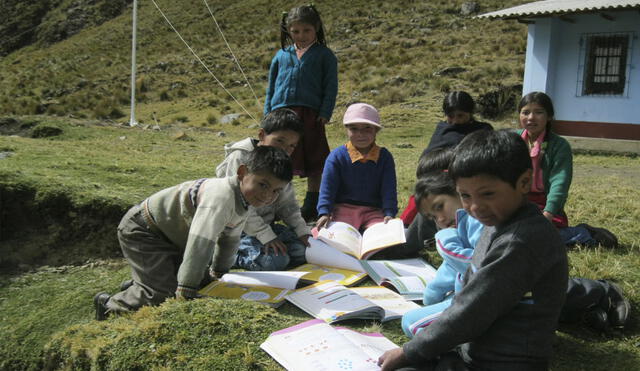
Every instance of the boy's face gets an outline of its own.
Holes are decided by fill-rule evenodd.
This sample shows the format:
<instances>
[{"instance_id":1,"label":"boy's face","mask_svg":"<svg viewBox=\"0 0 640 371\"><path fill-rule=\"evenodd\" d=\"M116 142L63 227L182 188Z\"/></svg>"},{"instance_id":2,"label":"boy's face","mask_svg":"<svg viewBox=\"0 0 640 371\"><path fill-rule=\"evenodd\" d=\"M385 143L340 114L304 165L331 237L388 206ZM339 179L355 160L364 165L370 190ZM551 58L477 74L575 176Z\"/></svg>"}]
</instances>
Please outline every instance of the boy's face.
<instances>
[{"instance_id":1,"label":"boy's face","mask_svg":"<svg viewBox=\"0 0 640 371\"><path fill-rule=\"evenodd\" d=\"M307 48L310 44L316 40L316 30L314 26L310 24L306 23L298 22L294 22L289 28L289 33L292 39L298 48Z\"/></svg>"},{"instance_id":2,"label":"boy's face","mask_svg":"<svg viewBox=\"0 0 640 371\"><path fill-rule=\"evenodd\" d=\"M258 136L259 138L259 145L276 147L282 149L290 156L295 149L299 141L300 136L297 132L290 130L283 130L275 131L267 135L264 129L260 129Z\"/></svg>"},{"instance_id":3,"label":"boy's face","mask_svg":"<svg viewBox=\"0 0 640 371\"><path fill-rule=\"evenodd\" d=\"M379 128L373 125L364 123L354 123L346 125L348 139L353 144L355 148L361 151L368 151L371 147L375 141L377 132L378 132Z\"/></svg>"},{"instance_id":4,"label":"boy's face","mask_svg":"<svg viewBox=\"0 0 640 371\"><path fill-rule=\"evenodd\" d=\"M238 177L240 185L240 190L247 202L252 206L257 208L271 204L276 200L280 193L287 184L287 182L278 178L267 172L250 173L245 165L241 165L238 169Z\"/></svg>"},{"instance_id":5,"label":"boy's face","mask_svg":"<svg viewBox=\"0 0 640 371\"><path fill-rule=\"evenodd\" d=\"M460 110L454 110L453 112L445 116L446 118L447 123L452 124L465 124L470 122L471 120L471 113L462 111Z\"/></svg>"},{"instance_id":6,"label":"boy's face","mask_svg":"<svg viewBox=\"0 0 640 371\"><path fill-rule=\"evenodd\" d=\"M439 228L444 228L455 227L456 223L456 210L463 208L459 197L446 194L435 195L430 194L422 199L419 206L419 212L425 217L433 219L438 227Z\"/></svg>"},{"instance_id":7,"label":"boy's face","mask_svg":"<svg viewBox=\"0 0 640 371\"><path fill-rule=\"evenodd\" d=\"M466 178L459 178L456 182L456 187L461 199L463 208L472 216L478 220L484 225L489 226L494 226L499 225L510 219L516 210L525 202L526 196L530 189L531 174L531 170L527 170L518 178L515 188L508 183L496 177L486 175L482 175Z\"/></svg>"}]
</instances>

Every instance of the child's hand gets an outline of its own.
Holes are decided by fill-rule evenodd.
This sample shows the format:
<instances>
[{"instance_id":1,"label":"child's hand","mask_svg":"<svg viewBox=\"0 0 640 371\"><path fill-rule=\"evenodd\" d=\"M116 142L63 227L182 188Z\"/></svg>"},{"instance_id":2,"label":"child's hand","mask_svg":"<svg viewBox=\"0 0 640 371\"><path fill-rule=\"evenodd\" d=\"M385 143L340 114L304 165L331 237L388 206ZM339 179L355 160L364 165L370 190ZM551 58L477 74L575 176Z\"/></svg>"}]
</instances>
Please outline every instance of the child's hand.
<instances>
[{"instance_id":1,"label":"child's hand","mask_svg":"<svg viewBox=\"0 0 640 371\"><path fill-rule=\"evenodd\" d=\"M281 255L286 255L287 250L287 246L278 238L275 239L265 244L264 253L268 255L269 253L269 249L273 249L275 257L276 256Z\"/></svg>"},{"instance_id":2,"label":"child's hand","mask_svg":"<svg viewBox=\"0 0 640 371\"><path fill-rule=\"evenodd\" d=\"M318 117L316 121L317 121L318 124L325 125L328 123L328 119L327 119L323 117Z\"/></svg>"},{"instance_id":3,"label":"child's hand","mask_svg":"<svg viewBox=\"0 0 640 371\"><path fill-rule=\"evenodd\" d=\"M403 348L399 347L391 350L386 351L383 355L379 357L377 364L380 366L382 371L393 370L407 366L409 363L403 352Z\"/></svg>"},{"instance_id":4,"label":"child's hand","mask_svg":"<svg viewBox=\"0 0 640 371\"><path fill-rule=\"evenodd\" d=\"M308 239L312 236L308 235L302 235L304 236L300 236L299 239L306 247L309 247L310 245L308 241Z\"/></svg>"},{"instance_id":5,"label":"child's hand","mask_svg":"<svg viewBox=\"0 0 640 371\"><path fill-rule=\"evenodd\" d=\"M554 215L546 211L543 211L543 215L551 222L553 222L553 219Z\"/></svg>"},{"instance_id":6,"label":"child's hand","mask_svg":"<svg viewBox=\"0 0 640 371\"><path fill-rule=\"evenodd\" d=\"M326 225L330 220L330 216L328 215L323 215L321 216L320 216L316 223L316 227L318 231L322 228L326 226Z\"/></svg>"},{"instance_id":7,"label":"child's hand","mask_svg":"<svg viewBox=\"0 0 640 371\"><path fill-rule=\"evenodd\" d=\"M390 216L385 216L384 219L384 224L386 224L391 220L394 218Z\"/></svg>"}]
</instances>

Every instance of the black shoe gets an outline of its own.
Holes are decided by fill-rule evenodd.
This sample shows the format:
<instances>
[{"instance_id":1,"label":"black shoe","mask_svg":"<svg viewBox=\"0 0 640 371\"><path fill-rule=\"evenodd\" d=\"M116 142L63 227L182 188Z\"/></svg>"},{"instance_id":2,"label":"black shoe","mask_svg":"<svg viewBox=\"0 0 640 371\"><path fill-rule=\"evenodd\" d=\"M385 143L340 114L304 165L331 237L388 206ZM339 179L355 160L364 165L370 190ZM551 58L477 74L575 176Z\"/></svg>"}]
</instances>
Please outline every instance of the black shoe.
<instances>
[{"instance_id":1,"label":"black shoe","mask_svg":"<svg viewBox=\"0 0 640 371\"><path fill-rule=\"evenodd\" d=\"M624 327L628 319L630 308L630 303L628 299L624 297L622 290L617 284L607 281L611 288L607 294L610 302L610 307L607 313L611 327L621 329Z\"/></svg>"},{"instance_id":2,"label":"black shoe","mask_svg":"<svg viewBox=\"0 0 640 371\"><path fill-rule=\"evenodd\" d=\"M126 290L133 285L134 282L133 279L123 281L120 285L120 291L124 291Z\"/></svg>"},{"instance_id":3,"label":"black shoe","mask_svg":"<svg viewBox=\"0 0 640 371\"><path fill-rule=\"evenodd\" d=\"M594 227L584 223L576 225L579 227L584 227L590 234L593 239L597 242L604 247L609 248L618 248L618 240L616 236L611 232L607 229Z\"/></svg>"},{"instance_id":4,"label":"black shoe","mask_svg":"<svg viewBox=\"0 0 640 371\"><path fill-rule=\"evenodd\" d=\"M100 292L94 296L95 317L97 321L101 321L106 319L109 313L108 309L106 306L107 301L110 299L110 295L105 292Z\"/></svg>"},{"instance_id":5,"label":"black shoe","mask_svg":"<svg viewBox=\"0 0 640 371\"><path fill-rule=\"evenodd\" d=\"M595 307L583 315L583 320L586 324L586 325L599 332L605 332L609 330L609 322L607 313L603 309L599 307Z\"/></svg>"}]
</instances>

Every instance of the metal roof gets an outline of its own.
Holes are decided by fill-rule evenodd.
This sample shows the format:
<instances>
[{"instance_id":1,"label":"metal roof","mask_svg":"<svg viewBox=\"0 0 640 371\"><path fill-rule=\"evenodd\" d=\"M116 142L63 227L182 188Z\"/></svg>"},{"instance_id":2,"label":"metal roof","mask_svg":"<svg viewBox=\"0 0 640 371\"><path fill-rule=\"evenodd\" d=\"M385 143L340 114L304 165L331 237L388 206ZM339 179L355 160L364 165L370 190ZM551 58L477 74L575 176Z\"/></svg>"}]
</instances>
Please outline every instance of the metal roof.
<instances>
[{"instance_id":1,"label":"metal roof","mask_svg":"<svg viewBox=\"0 0 640 371\"><path fill-rule=\"evenodd\" d=\"M479 15L478 18L502 19L507 19L533 17L540 17L556 15L570 14L612 10L620 10L625 9L640 8L640 0L546 0L533 2L514 7L492 12Z\"/></svg>"}]
</instances>

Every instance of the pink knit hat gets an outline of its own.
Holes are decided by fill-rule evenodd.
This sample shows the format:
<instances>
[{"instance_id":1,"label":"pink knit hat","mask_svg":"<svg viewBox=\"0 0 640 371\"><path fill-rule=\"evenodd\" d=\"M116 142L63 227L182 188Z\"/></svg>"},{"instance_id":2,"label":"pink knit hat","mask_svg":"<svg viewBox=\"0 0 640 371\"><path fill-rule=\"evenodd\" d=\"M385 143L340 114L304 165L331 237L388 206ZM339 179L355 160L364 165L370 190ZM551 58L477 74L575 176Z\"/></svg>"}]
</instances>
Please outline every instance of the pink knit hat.
<instances>
[{"instance_id":1,"label":"pink knit hat","mask_svg":"<svg viewBox=\"0 0 640 371\"><path fill-rule=\"evenodd\" d=\"M349 106L346 111L344 115L343 122L344 125L356 123L361 123L370 124L379 128L383 128L380 122L380 117L378 111L372 106L368 104L364 103L356 103Z\"/></svg>"}]
</instances>

